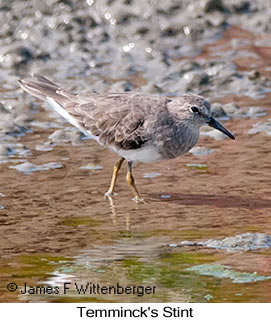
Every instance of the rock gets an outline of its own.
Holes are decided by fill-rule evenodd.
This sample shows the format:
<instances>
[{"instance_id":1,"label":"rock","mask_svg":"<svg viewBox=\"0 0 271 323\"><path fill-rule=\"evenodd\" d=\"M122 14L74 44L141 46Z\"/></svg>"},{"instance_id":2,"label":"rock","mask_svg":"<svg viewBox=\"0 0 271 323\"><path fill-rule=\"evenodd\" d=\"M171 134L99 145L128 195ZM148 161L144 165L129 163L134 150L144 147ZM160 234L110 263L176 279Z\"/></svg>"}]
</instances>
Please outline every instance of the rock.
<instances>
[{"instance_id":1,"label":"rock","mask_svg":"<svg viewBox=\"0 0 271 323\"><path fill-rule=\"evenodd\" d=\"M51 121L42 121L34 120L29 124L33 127L36 127L44 129L56 128L60 128L61 127L59 123Z\"/></svg>"},{"instance_id":2,"label":"rock","mask_svg":"<svg viewBox=\"0 0 271 323\"><path fill-rule=\"evenodd\" d=\"M2 113L3 114L9 113L9 112L5 105L1 102L0 103L0 117Z\"/></svg>"},{"instance_id":3,"label":"rock","mask_svg":"<svg viewBox=\"0 0 271 323\"><path fill-rule=\"evenodd\" d=\"M242 110L241 110L240 106L234 103L229 103L225 105L224 104L223 108L226 114L232 117L235 116L241 115L242 114Z\"/></svg>"},{"instance_id":4,"label":"rock","mask_svg":"<svg viewBox=\"0 0 271 323\"><path fill-rule=\"evenodd\" d=\"M161 176L161 173L157 172L153 172L149 173L144 173L143 177L146 178L152 178Z\"/></svg>"},{"instance_id":5,"label":"rock","mask_svg":"<svg viewBox=\"0 0 271 323\"><path fill-rule=\"evenodd\" d=\"M14 166L9 166L9 168L13 168L22 173L26 174L30 174L37 171L43 171L51 169L61 168L64 166L60 163L54 162L46 163L42 165L38 165L28 162L27 162Z\"/></svg>"},{"instance_id":6,"label":"rock","mask_svg":"<svg viewBox=\"0 0 271 323\"><path fill-rule=\"evenodd\" d=\"M248 77L250 80L254 80L259 79L261 75L259 71L255 70L253 70L248 73Z\"/></svg>"},{"instance_id":7,"label":"rock","mask_svg":"<svg viewBox=\"0 0 271 323\"><path fill-rule=\"evenodd\" d=\"M211 248L220 249L224 249L228 251L249 251L253 250L271 248L271 236L266 234L260 233L244 233L233 237L229 237L219 240L212 239L205 241L196 242L186 241L182 241L179 246L190 246L192 242L194 246L203 246Z\"/></svg>"},{"instance_id":8,"label":"rock","mask_svg":"<svg viewBox=\"0 0 271 323\"><path fill-rule=\"evenodd\" d=\"M191 267L186 270L190 271L194 271L197 272L201 275L208 276L210 276L221 279L231 279L233 283L250 283L260 281L270 280L271 276L265 275L267 276L259 275L256 273L252 273L244 272L233 270L230 266L226 266L219 264L212 263L210 264L203 264Z\"/></svg>"},{"instance_id":9,"label":"rock","mask_svg":"<svg viewBox=\"0 0 271 323\"><path fill-rule=\"evenodd\" d=\"M50 151L54 149L52 148L56 145L50 142L45 142L45 143L38 145L36 145L35 149L38 151Z\"/></svg>"},{"instance_id":10,"label":"rock","mask_svg":"<svg viewBox=\"0 0 271 323\"><path fill-rule=\"evenodd\" d=\"M248 118L251 118L252 119L266 116L266 111L259 107L250 107L248 111L244 113L244 116Z\"/></svg>"},{"instance_id":11,"label":"rock","mask_svg":"<svg viewBox=\"0 0 271 323\"><path fill-rule=\"evenodd\" d=\"M219 27L225 25L226 23L225 17L222 13L218 12L212 12L212 14L206 14L205 17L209 23L211 25L215 27Z\"/></svg>"},{"instance_id":12,"label":"rock","mask_svg":"<svg viewBox=\"0 0 271 323\"><path fill-rule=\"evenodd\" d=\"M225 120L229 119L229 118L222 105L218 103L213 103L212 106L211 110L212 112L212 117L216 118L217 119L221 119Z\"/></svg>"},{"instance_id":13,"label":"rock","mask_svg":"<svg viewBox=\"0 0 271 323\"><path fill-rule=\"evenodd\" d=\"M223 106L219 104L215 103L213 104L212 105L212 116L215 118L223 120L234 119L250 118L251 119L256 118L263 117L267 114L266 113L262 108L258 107L250 107L248 111L241 109L239 105L233 103L229 103Z\"/></svg>"},{"instance_id":14,"label":"rock","mask_svg":"<svg viewBox=\"0 0 271 323\"><path fill-rule=\"evenodd\" d=\"M0 158L3 157L4 157L8 156L9 152L9 151L7 147L7 146L1 143L0 144Z\"/></svg>"},{"instance_id":15,"label":"rock","mask_svg":"<svg viewBox=\"0 0 271 323\"><path fill-rule=\"evenodd\" d=\"M204 0L200 2L201 7L203 8L206 13L218 10L219 11L227 11L226 6L225 8L224 4L222 0Z\"/></svg>"},{"instance_id":16,"label":"rock","mask_svg":"<svg viewBox=\"0 0 271 323\"><path fill-rule=\"evenodd\" d=\"M171 198L171 195L169 194L162 194L160 197L163 199L167 199Z\"/></svg>"},{"instance_id":17,"label":"rock","mask_svg":"<svg viewBox=\"0 0 271 323\"><path fill-rule=\"evenodd\" d=\"M183 75L185 81L187 82L188 88L193 89L198 88L199 86L208 84L209 78L208 74L204 72L199 71L195 71L193 72L189 72Z\"/></svg>"},{"instance_id":18,"label":"rock","mask_svg":"<svg viewBox=\"0 0 271 323\"><path fill-rule=\"evenodd\" d=\"M81 137L80 133L77 129L73 128L65 128L67 129L62 129L56 130L53 134L48 137L53 143L65 143L70 142L74 145L77 145L81 143Z\"/></svg>"},{"instance_id":19,"label":"rock","mask_svg":"<svg viewBox=\"0 0 271 323\"><path fill-rule=\"evenodd\" d=\"M81 165L80 169L89 170L102 170L103 168L102 166L90 163L86 164L88 165L82 166Z\"/></svg>"},{"instance_id":20,"label":"rock","mask_svg":"<svg viewBox=\"0 0 271 323\"><path fill-rule=\"evenodd\" d=\"M259 122L253 125L253 127L247 132L250 134L255 134L264 132L265 133L268 135L271 135L271 119L270 119L266 122Z\"/></svg>"},{"instance_id":21,"label":"rock","mask_svg":"<svg viewBox=\"0 0 271 323\"><path fill-rule=\"evenodd\" d=\"M13 132L15 128L14 121L14 116L10 113L1 113L0 116L0 132L6 133Z\"/></svg>"},{"instance_id":22,"label":"rock","mask_svg":"<svg viewBox=\"0 0 271 323\"><path fill-rule=\"evenodd\" d=\"M117 93L118 92L132 91L133 89L133 84L129 82L125 81L118 81L120 82L116 82L110 87L109 92Z\"/></svg>"},{"instance_id":23,"label":"rock","mask_svg":"<svg viewBox=\"0 0 271 323\"><path fill-rule=\"evenodd\" d=\"M213 149L210 149L206 147L196 146L197 147L193 147L190 151L190 153L191 153L195 156L206 156L214 151Z\"/></svg>"},{"instance_id":24,"label":"rock","mask_svg":"<svg viewBox=\"0 0 271 323\"><path fill-rule=\"evenodd\" d=\"M176 248L174 247L178 247L178 245L174 243L170 244L169 243L169 247Z\"/></svg>"},{"instance_id":25,"label":"rock","mask_svg":"<svg viewBox=\"0 0 271 323\"><path fill-rule=\"evenodd\" d=\"M208 128L202 127L203 129L201 131L201 135L203 136L207 136L212 138L216 140L224 140L227 136L221 132L215 129L211 130L210 131L208 126Z\"/></svg>"},{"instance_id":26,"label":"rock","mask_svg":"<svg viewBox=\"0 0 271 323\"><path fill-rule=\"evenodd\" d=\"M17 55L16 64L26 64L34 58L33 54L30 48L24 47L18 47L16 53Z\"/></svg>"}]
</instances>

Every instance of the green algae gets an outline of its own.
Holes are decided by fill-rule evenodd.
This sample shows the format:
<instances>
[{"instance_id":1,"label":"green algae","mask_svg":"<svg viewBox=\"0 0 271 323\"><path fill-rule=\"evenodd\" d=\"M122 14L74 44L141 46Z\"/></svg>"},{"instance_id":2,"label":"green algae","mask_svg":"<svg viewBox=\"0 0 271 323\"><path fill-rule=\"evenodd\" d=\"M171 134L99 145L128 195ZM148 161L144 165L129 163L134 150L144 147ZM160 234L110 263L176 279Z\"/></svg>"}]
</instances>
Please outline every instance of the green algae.
<instances>
[{"instance_id":1,"label":"green algae","mask_svg":"<svg viewBox=\"0 0 271 323\"><path fill-rule=\"evenodd\" d=\"M159 268L157 268L151 264L140 261L135 258L127 258L122 261L123 266L126 271L126 276L133 281L136 281L142 283L152 281L157 274L157 271L159 271Z\"/></svg>"},{"instance_id":2,"label":"green algae","mask_svg":"<svg viewBox=\"0 0 271 323\"><path fill-rule=\"evenodd\" d=\"M195 252L192 253L165 253L160 256L160 260L171 265L181 265L184 267L188 265L190 265L208 262L212 262L220 258L218 255L217 255Z\"/></svg>"},{"instance_id":3,"label":"green algae","mask_svg":"<svg viewBox=\"0 0 271 323\"><path fill-rule=\"evenodd\" d=\"M58 256L54 256L47 254L35 254L31 255L21 255L17 261L22 265L18 268L13 268L12 270L15 278L23 278L42 277L46 276L50 272L54 271L60 264L71 262L71 258Z\"/></svg>"},{"instance_id":4,"label":"green algae","mask_svg":"<svg viewBox=\"0 0 271 323\"><path fill-rule=\"evenodd\" d=\"M150 282L154 282L160 284L164 287L169 288L184 286L184 279L187 281L189 277L193 280L193 275L189 274L186 270L189 265L204 263L207 261L212 262L219 258L215 255L199 253L164 253L159 256L159 263L154 264L147 262L140 261L139 258L127 258L122 260L122 264L126 271L127 276L130 280L142 283Z\"/></svg>"},{"instance_id":5,"label":"green algae","mask_svg":"<svg viewBox=\"0 0 271 323\"><path fill-rule=\"evenodd\" d=\"M66 219L62 222L63 225L75 227L80 225L89 226L93 227L96 226L100 225L104 223L105 222L98 219L94 219L88 216L82 216L80 217L70 217Z\"/></svg>"}]
</instances>

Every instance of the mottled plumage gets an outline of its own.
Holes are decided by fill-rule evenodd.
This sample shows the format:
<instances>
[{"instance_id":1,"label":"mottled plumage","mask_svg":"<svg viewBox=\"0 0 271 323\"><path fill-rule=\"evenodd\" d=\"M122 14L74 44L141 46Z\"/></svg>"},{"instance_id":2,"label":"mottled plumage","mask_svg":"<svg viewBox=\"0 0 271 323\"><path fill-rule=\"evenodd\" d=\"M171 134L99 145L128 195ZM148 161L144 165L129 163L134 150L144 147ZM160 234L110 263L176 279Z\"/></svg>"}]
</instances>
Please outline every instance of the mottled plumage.
<instances>
[{"instance_id":1,"label":"mottled plumage","mask_svg":"<svg viewBox=\"0 0 271 323\"><path fill-rule=\"evenodd\" d=\"M34 75L34 80L23 80L19 81L22 88L31 94L47 102L59 113L71 123L87 135L95 139L101 144L108 147L116 152L130 163L130 172L132 167L132 162L152 162L166 159L175 158L191 149L197 142L199 135L200 127L206 123L218 129L233 139L235 138L230 133L211 117L210 104L202 97L194 95L188 95L172 98L150 94L132 92L99 94L93 93L83 96L67 92L56 84L41 75ZM113 193L114 185L109 193Z\"/></svg>"}]
</instances>

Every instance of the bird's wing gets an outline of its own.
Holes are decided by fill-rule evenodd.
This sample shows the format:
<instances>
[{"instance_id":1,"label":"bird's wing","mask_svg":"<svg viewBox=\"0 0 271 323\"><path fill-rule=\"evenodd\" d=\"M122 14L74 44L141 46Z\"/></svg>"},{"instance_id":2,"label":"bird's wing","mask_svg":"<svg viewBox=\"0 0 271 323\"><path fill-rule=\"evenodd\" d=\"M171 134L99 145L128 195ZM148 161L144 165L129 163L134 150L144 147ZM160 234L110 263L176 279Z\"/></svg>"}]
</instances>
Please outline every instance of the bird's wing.
<instances>
[{"instance_id":1,"label":"bird's wing","mask_svg":"<svg viewBox=\"0 0 271 323\"><path fill-rule=\"evenodd\" d=\"M87 135L90 135L104 145L112 145L121 149L137 149L151 139L155 123L159 122L167 113L167 98L156 95L129 92L101 94L92 93L88 95L83 95L72 93L63 89L57 84L38 74L34 74L32 79L19 81L20 86L26 91L32 95L47 102L64 118Z\"/></svg>"},{"instance_id":2,"label":"bird's wing","mask_svg":"<svg viewBox=\"0 0 271 323\"><path fill-rule=\"evenodd\" d=\"M93 136L97 137L99 142L104 145L113 145L121 149L135 149L139 148L152 138L154 124L158 121L160 116L167 111L167 99L159 96L134 93L122 93L120 94L94 95L90 98L90 102L82 104L78 104L71 102L65 105L66 111L74 117L83 128Z\"/></svg>"}]
</instances>

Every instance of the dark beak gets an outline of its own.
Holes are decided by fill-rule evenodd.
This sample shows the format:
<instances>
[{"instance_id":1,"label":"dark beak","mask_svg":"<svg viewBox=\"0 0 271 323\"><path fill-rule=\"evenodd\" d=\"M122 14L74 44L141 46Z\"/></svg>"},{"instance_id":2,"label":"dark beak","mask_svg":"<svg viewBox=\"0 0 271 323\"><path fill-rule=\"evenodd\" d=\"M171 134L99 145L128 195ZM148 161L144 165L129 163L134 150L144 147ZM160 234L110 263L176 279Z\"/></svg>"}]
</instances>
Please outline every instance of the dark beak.
<instances>
[{"instance_id":1,"label":"dark beak","mask_svg":"<svg viewBox=\"0 0 271 323\"><path fill-rule=\"evenodd\" d=\"M235 139L235 137L226 129L217 121L212 117L211 116L210 121L207 122L208 125L220 131L232 139Z\"/></svg>"}]
</instances>

